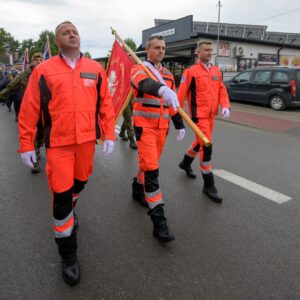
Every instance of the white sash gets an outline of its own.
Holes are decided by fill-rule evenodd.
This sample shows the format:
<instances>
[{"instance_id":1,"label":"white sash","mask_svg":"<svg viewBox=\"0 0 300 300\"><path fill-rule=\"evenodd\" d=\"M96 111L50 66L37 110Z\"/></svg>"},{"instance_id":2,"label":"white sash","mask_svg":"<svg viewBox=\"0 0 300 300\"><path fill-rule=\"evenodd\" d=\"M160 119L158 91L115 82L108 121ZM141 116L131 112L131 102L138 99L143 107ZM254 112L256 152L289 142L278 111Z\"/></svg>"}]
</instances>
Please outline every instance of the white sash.
<instances>
[{"instance_id":1,"label":"white sash","mask_svg":"<svg viewBox=\"0 0 300 300\"><path fill-rule=\"evenodd\" d=\"M167 86L161 75L157 69L149 62L148 61L144 61L143 64L149 68L154 74L159 81L163 84Z\"/></svg>"}]
</instances>

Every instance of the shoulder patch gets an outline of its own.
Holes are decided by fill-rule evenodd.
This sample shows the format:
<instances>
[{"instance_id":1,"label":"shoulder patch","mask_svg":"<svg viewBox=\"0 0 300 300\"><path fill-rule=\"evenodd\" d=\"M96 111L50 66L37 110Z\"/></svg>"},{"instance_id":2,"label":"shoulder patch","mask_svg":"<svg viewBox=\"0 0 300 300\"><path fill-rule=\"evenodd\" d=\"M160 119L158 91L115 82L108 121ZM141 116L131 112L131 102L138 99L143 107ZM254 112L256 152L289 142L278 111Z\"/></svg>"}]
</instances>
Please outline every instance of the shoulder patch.
<instances>
[{"instance_id":1,"label":"shoulder patch","mask_svg":"<svg viewBox=\"0 0 300 300\"><path fill-rule=\"evenodd\" d=\"M218 81L219 79L219 77L217 76L212 76L212 80L214 81Z\"/></svg>"},{"instance_id":2,"label":"shoulder patch","mask_svg":"<svg viewBox=\"0 0 300 300\"><path fill-rule=\"evenodd\" d=\"M91 73L81 72L80 74L80 78L83 78L96 80L97 78L97 74L95 73Z\"/></svg>"},{"instance_id":3,"label":"shoulder patch","mask_svg":"<svg viewBox=\"0 0 300 300\"><path fill-rule=\"evenodd\" d=\"M182 76L181 79L181 83L184 83L186 81L186 77L184 76Z\"/></svg>"}]
</instances>

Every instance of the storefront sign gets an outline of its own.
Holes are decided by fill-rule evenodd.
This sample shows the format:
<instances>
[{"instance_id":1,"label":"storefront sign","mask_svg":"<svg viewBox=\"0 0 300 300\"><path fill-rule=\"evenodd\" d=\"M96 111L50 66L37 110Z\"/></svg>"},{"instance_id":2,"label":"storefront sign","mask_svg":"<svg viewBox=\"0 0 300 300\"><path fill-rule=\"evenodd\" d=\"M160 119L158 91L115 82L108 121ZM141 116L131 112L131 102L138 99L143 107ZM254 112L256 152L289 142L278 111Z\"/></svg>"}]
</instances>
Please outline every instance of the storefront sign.
<instances>
[{"instance_id":1,"label":"storefront sign","mask_svg":"<svg viewBox=\"0 0 300 300\"><path fill-rule=\"evenodd\" d=\"M151 36L158 36L156 35L161 36L167 36L174 35L176 32L175 28L174 28L167 30L156 33L151 34Z\"/></svg>"},{"instance_id":2,"label":"storefront sign","mask_svg":"<svg viewBox=\"0 0 300 300\"><path fill-rule=\"evenodd\" d=\"M258 64L262 66L263 65L276 65L277 61L277 55L275 54L264 54L260 53L259 55L258 53Z\"/></svg>"}]
</instances>

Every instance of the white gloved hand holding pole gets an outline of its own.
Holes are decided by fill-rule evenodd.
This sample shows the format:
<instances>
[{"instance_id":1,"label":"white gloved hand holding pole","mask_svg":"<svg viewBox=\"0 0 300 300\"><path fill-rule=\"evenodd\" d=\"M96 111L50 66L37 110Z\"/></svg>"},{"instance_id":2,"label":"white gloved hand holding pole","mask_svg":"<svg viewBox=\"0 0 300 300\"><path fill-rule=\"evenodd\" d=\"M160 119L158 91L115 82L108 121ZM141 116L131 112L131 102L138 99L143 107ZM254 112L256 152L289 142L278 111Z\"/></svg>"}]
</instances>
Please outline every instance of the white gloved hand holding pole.
<instances>
[{"instance_id":1,"label":"white gloved hand holding pole","mask_svg":"<svg viewBox=\"0 0 300 300\"><path fill-rule=\"evenodd\" d=\"M228 108L222 108L222 113L223 119L228 119L230 116L230 109Z\"/></svg>"},{"instance_id":2,"label":"white gloved hand holding pole","mask_svg":"<svg viewBox=\"0 0 300 300\"><path fill-rule=\"evenodd\" d=\"M181 129L177 130L177 141L179 141L179 142L183 140L185 135L185 129Z\"/></svg>"},{"instance_id":3,"label":"white gloved hand holding pole","mask_svg":"<svg viewBox=\"0 0 300 300\"><path fill-rule=\"evenodd\" d=\"M110 140L105 140L103 143L103 149L102 151L104 156L108 156L109 155L113 152L114 148L114 141Z\"/></svg>"},{"instance_id":4,"label":"white gloved hand holding pole","mask_svg":"<svg viewBox=\"0 0 300 300\"><path fill-rule=\"evenodd\" d=\"M34 163L38 162L37 161L36 156L36 152L34 151L27 151L29 152L24 152L20 154L22 161L24 164L26 166L32 169L33 168L34 168L33 162Z\"/></svg>"},{"instance_id":5,"label":"white gloved hand holding pole","mask_svg":"<svg viewBox=\"0 0 300 300\"><path fill-rule=\"evenodd\" d=\"M166 86L163 86L159 88L158 92L159 96L163 97L164 99L168 104L168 105L173 107L174 111L177 111L178 106L179 108L179 104L178 100L177 95L173 90Z\"/></svg>"}]
</instances>

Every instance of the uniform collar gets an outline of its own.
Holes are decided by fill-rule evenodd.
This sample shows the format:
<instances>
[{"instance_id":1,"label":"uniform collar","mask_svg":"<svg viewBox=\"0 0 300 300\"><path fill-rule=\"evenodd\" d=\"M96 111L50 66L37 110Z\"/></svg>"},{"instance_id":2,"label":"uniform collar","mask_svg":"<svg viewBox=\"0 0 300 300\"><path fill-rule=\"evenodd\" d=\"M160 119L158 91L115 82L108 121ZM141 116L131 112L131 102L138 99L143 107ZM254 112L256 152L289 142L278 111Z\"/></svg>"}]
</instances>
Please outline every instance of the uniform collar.
<instances>
[{"instance_id":1,"label":"uniform collar","mask_svg":"<svg viewBox=\"0 0 300 300\"><path fill-rule=\"evenodd\" d=\"M161 66L158 70L154 63L146 59L146 61L150 63L159 71L161 71L163 68L164 66L161 62Z\"/></svg>"},{"instance_id":2,"label":"uniform collar","mask_svg":"<svg viewBox=\"0 0 300 300\"><path fill-rule=\"evenodd\" d=\"M82 59L83 54L80 52L78 56L73 60L72 60L64 55L64 54L60 52L59 54L60 58L64 60L67 64L69 66L70 66L73 70L81 57Z\"/></svg>"},{"instance_id":3,"label":"uniform collar","mask_svg":"<svg viewBox=\"0 0 300 300\"><path fill-rule=\"evenodd\" d=\"M209 62L207 65L199 61L198 62L199 66L200 65L208 71L210 71L211 67L212 67L212 63Z\"/></svg>"}]
</instances>

